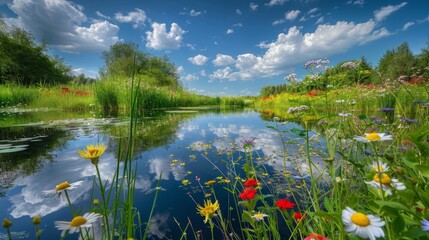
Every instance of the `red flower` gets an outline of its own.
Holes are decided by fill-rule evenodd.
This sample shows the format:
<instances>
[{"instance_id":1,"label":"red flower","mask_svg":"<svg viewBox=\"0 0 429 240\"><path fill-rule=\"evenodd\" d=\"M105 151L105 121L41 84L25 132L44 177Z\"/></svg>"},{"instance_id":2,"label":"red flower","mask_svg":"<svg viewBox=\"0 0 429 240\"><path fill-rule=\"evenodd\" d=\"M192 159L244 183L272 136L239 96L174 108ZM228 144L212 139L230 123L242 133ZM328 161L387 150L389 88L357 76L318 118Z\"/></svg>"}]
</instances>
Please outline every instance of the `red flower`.
<instances>
[{"instance_id":1,"label":"red flower","mask_svg":"<svg viewBox=\"0 0 429 240\"><path fill-rule=\"evenodd\" d=\"M246 187L254 187L258 186L258 181L256 179L250 178L244 183L245 188Z\"/></svg>"},{"instance_id":2,"label":"red flower","mask_svg":"<svg viewBox=\"0 0 429 240\"><path fill-rule=\"evenodd\" d=\"M294 216L294 218L298 223L300 220L304 220L306 219L305 217L305 213L304 216L299 212L295 212L293 218Z\"/></svg>"},{"instance_id":3,"label":"red flower","mask_svg":"<svg viewBox=\"0 0 429 240\"><path fill-rule=\"evenodd\" d=\"M312 233L307 237L303 239L306 240L329 240L329 239L322 236L321 234Z\"/></svg>"},{"instance_id":4,"label":"red flower","mask_svg":"<svg viewBox=\"0 0 429 240\"><path fill-rule=\"evenodd\" d=\"M281 199L276 202L276 206L282 210L289 209L290 209L294 208L295 204L291 202L287 199Z\"/></svg>"},{"instance_id":5,"label":"red flower","mask_svg":"<svg viewBox=\"0 0 429 240\"><path fill-rule=\"evenodd\" d=\"M252 188L245 188L242 193L241 193L237 196L239 197L243 200L247 200L247 199L249 200L254 198L256 193L257 193L257 190Z\"/></svg>"}]
</instances>

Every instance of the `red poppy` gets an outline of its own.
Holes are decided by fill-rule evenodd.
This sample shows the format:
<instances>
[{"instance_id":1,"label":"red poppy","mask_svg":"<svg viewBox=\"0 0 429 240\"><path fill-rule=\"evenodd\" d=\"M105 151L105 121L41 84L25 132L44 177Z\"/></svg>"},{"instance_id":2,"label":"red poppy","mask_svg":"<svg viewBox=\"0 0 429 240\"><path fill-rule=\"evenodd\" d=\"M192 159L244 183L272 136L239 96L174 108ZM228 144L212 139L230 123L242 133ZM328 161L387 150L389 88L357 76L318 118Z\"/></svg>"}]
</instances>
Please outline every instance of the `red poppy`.
<instances>
[{"instance_id":1,"label":"red poppy","mask_svg":"<svg viewBox=\"0 0 429 240\"><path fill-rule=\"evenodd\" d=\"M293 218L294 216L294 219L298 222L301 220L305 220L305 214L304 216L299 212L295 212Z\"/></svg>"},{"instance_id":2,"label":"red poppy","mask_svg":"<svg viewBox=\"0 0 429 240\"><path fill-rule=\"evenodd\" d=\"M329 240L329 239L322 236L321 234L312 233L307 237L303 239L306 240Z\"/></svg>"},{"instance_id":3,"label":"red poppy","mask_svg":"<svg viewBox=\"0 0 429 240\"><path fill-rule=\"evenodd\" d=\"M258 186L258 181L256 179L250 178L244 183L245 188L246 187L254 187Z\"/></svg>"},{"instance_id":4,"label":"red poppy","mask_svg":"<svg viewBox=\"0 0 429 240\"><path fill-rule=\"evenodd\" d=\"M295 207L296 205L287 199L281 199L276 202L276 206L282 210L289 209L291 209Z\"/></svg>"},{"instance_id":5,"label":"red poppy","mask_svg":"<svg viewBox=\"0 0 429 240\"><path fill-rule=\"evenodd\" d=\"M245 188L242 193L241 193L237 196L239 197L243 200L249 200L254 198L256 193L257 193L257 190L252 188Z\"/></svg>"}]
</instances>

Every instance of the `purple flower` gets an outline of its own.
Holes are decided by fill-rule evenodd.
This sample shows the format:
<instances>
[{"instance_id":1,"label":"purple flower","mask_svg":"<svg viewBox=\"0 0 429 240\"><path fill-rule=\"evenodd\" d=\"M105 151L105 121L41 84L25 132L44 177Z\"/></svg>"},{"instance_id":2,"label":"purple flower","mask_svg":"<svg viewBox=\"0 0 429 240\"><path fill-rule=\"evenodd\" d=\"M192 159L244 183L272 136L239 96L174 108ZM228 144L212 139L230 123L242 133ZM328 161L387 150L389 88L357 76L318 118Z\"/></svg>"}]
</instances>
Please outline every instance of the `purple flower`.
<instances>
[{"instance_id":1,"label":"purple flower","mask_svg":"<svg viewBox=\"0 0 429 240\"><path fill-rule=\"evenodd\" d=\"M415 104L420 103L424 103L424 101L422 100L413 100L413 102L411 103Z\"/></svg>"},{"instance_id":2,"label":"purple flower","mask_svg":"<svg viewBox=\"0 0 429 240\"><path fill-rule=\"evenodd\" d=\"M242 141L242 145L243 149L249 149L253 148L255 144L254 139L250 138L247 138Z\"/></svg>"},{"instance_id":3,"label":"purple flower","mask_svg":"<svg viewBox=\"0 0 429 240\"><path fill-rule=\"evenodd\" d=\"M412 119L410 119L403 117L401 119L403 123L410 123L419 124L419 121Z\"/></svg>"},{"instance_id":4,"label":"purple flower","mask_svg":"<svg viewBox=\"0 0 429 240\"><path fill-rule=\"evenodd\" d=\"M424 218L421 222L422 226L422 230L425 231L429 231L429 221L425 219Z\"/></svg>"},{"instance_id":5,"label":"purple flower","mask_svg":"<svg viewBox=\"0 0 429 240\"><path fill-rule=\"evenodd\" d=\"M378 110L385 112L394 111L395 109L394 108L384 107L385 108L381 108Z\"/></svg>"}]
</instances>

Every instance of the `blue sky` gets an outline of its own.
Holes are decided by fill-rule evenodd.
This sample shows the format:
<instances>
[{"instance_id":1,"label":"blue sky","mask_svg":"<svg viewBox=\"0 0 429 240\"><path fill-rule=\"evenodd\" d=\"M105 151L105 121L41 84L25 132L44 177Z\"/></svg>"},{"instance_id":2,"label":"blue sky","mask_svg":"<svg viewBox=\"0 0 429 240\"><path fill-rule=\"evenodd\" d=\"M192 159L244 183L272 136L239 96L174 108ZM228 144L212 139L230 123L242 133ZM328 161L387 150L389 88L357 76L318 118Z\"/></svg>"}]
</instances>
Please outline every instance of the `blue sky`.
<instances>
[{"instance_id":1,"label":"blue sky","mask_svg":"<svg viewBox=\"0 0 429 240\"><path fill-rule=\"evenodd\" d=\"M79 0L70 1L62 0L0 0L0 12L8 24L19 26L32 33L38 41L45 40L53 54L60 56L76 72L95 77L103 63L101 56L102 51L108 50L110 45L120 41L137 43L140 49L156 56L167 56L178 69L183 84L186 88L199 94L214 95L257 95L262 86L285 83L284 77L292 73L297 73L299 78L303 78L305 73L303 66L307 60L325 58L329 59L332 65L348 60L357 60L364 56L372 65L377 65L379 60L387 50L396 48L400 43L407 42L414 53L418 54L426 46L429 39L429 0L398 1L347 0L343 1L301 0L150 0L138 1L133 0L109 1L93 0L89 1Z\"/></svg>"}]
</instances>

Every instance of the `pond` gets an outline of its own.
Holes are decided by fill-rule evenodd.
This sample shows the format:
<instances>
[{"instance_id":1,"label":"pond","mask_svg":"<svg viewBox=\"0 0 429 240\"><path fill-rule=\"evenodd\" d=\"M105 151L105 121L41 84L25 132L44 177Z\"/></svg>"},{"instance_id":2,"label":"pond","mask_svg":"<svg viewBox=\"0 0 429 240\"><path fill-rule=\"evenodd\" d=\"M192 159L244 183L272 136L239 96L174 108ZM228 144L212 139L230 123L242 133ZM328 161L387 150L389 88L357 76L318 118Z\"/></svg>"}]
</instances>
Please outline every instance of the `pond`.
<instances>
[{"instance_id":1,"label":"pond","mask_svg":"<svg viewBox=\"0 0 429 240\"><path fill-rule=\"evenodd\" d=\"M287 197L291 190L284 182L285 174L296 181L297 187L305 182L308 165L303 153L301 124L291 122L285 123L274 121L271 115L253 110L208 110L200 109L189 111L155 111L147 112L137 126L133 157L136 171L135 194L134 206L139 210L143 223L147 220L154 198L159 178L161 186L153 215L150 224L149 239L180 239L184 227L191 221L192 229L187 230L187 234L198 234L209 239L210 231L207 225L203 223L204 218L197 213L196 204L203 204L203 199L209 199L213 187L224 213L231 212L231 221L234 226L236 219L234 206L228 206L229 191L223 190L232 179L246 178L239 162L245 160L246 149L242 149L245 139L251 139L255 142L251 151L264 191L274 194L276 198ZM93 112L71 114L55 111L38 112L3 113L0 143L0 219L7 218L14 222L11 229L14 239L35 239L35 234L32 217L40 214L42 221L40 228L44 230L40 239L59 239L61 232L54 227L54 222L60 220L70 220L72 216L66 199L63 195L59 196L46 194L58 184L65 181L70 183L82 181L79 187L69 192L70 200L78 211L86 212L92 205L92 199L100 197L91 191L96 173L94 166L87 160L80 157L77 150L94 143L104 143L108 150L100 157L99 168L103 181L111 181L115 171L120 140L126 138L129 121L126 116L103 116ZM312 151L316 152L325 146L324 140L316 132L310 131L309 136L318 141L312 141ZM322 169L324 162L317 155L312 161ZM209 187L204 184L211 179L217 183ZM0 235L0 239L8 239L4 230ZM77 233L67 237L67 239L77 239ZM284 162L284 149L288 153ZM288 235L286 230L281 234Z\"/></svg>"}]
</instances>

